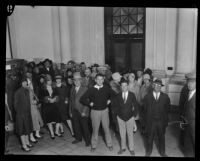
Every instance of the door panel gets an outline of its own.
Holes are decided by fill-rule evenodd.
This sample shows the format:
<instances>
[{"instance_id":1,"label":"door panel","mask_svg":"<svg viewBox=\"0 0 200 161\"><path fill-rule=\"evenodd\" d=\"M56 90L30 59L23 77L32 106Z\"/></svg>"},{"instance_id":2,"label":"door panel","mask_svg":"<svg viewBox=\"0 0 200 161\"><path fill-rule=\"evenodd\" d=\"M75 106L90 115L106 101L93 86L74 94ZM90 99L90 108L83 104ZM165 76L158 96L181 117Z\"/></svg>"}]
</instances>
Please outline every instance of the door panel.
<instances>
[{"instance_id":1,"label":"door panel","mask_svg":"<svg viewBox=\"0 0 200 161\"><path fill-rule=\"evenodd\" d=\"M126 62L125 64L126 60L126 42L125 44L122 40L122 42L113 42L113 55L114 53L113 58L114 59L113 62L115 71L122 71L125 67L126 69Z\"/></svg>"},{"instance_id":2,"label":"door panel","mask_svg":"<svg viewBox=\"0 0 200 161\"><path fill-rule=\"evenodd\" d=\"M143 60L143 56L142 52L143 54L142 48L143 50L143 46L142 42L131 42L130 45L130 59L131 69L137 70L142 68Z\"/></svg>"}]
</instances>

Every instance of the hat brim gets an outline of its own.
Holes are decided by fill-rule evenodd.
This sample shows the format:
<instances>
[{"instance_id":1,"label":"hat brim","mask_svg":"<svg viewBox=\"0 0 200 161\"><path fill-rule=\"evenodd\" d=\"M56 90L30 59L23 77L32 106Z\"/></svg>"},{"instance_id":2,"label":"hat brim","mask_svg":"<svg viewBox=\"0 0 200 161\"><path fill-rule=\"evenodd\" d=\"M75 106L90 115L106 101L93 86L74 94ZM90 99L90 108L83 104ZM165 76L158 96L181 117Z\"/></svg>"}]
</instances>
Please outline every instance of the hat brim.
<instances>
[{"instance_id":1,"label":"hat brim","mask_svg":"<svg viewBox=\"0 0 200 161\"><path fill-rule=\"evenodd\" d=\"M165 85L155 82L152 83L157 84L163 86Z\"/></svg>"}]
</instances>

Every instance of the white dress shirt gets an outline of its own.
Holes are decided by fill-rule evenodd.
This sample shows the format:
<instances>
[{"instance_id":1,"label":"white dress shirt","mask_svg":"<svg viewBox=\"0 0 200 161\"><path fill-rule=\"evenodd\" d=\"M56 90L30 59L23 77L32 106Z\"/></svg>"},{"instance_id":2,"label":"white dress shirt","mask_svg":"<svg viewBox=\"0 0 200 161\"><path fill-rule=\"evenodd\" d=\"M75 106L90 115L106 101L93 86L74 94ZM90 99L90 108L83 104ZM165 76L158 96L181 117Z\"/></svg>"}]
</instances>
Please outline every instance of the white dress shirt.
<instances>
[{"instance_id":1,"label":"white dress shirt","mask_svg":"<svg viewBox=\"0 0 200 161\"><path fill-rule=\"evenodd\" d=\"M103 87L103 85L99 86L100 85L96 85L93 87L98 89L98 90Z\"/></svg>"},{"instance_id":2,"label":"white dress shirt","mask_svg":"<svg viewBox=\"0 0 200 161\"><path fill-rule=\"evenodd\" d=\"M157 92L153 92L153 93L155 100L158 100L160 95L160 92L156 93Z\"/></svg>"},{"instance_id":3,"label":"white dress shirt","mask_svg":"<svg viewBox=\"0 0 200 161\"><path fill-rule=\"evenodd\" d=\"M128 95L128 91L124 92L122 92L122 97L124 101L125 102L126 102Z\"/></svg>"},{"instance_id":4,"label":"white dress shirt","mask_svg":"<svg viewBox=\"0 0 200 161\"><path fill-rule=\"evenodd\" d=\"M190 90L188 100L190 100L195 93L196 91L196 89L191 91Z\"/></svg>"}]
</instances>

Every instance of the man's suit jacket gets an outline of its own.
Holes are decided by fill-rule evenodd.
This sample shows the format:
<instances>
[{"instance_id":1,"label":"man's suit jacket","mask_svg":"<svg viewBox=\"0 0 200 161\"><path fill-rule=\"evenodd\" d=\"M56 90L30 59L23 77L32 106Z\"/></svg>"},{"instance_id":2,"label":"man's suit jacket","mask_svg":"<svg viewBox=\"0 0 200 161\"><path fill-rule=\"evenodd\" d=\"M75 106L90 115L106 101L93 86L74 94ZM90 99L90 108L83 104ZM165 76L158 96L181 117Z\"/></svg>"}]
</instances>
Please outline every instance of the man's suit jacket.
<instances>
[{"instance_id":1,"label":"man's suit jacket","mask_svg":"<svg viewBox=\"0 0 200 161\"><path fill-rule=\"evenodd\" d=\"M70 99L69 106L70 104L70 109L71 113L74 109L76 109L81 113L85 113L88 118L89 114L89 107L86 106L81 103L80 104L80 99L85 92L86 92L88 88L83 86L80 86L80 87L77 93L76 94L75 87L74 85L71 90Z\"/></svg>"},{"instance_id":2,"label":"man's suit jacket","mask_svg":"<svg viewBox=\"0 0 200 161\"><path fill-rule=\"evenodd\" d=\"M166 127L168 124L168 115L170 108L170 100L168 95L164 93L160 92L160 95L158 100L157 101L157 105L159 106L160 116L161 114L161 119L160 121L163 127ZM143 100L144 105L145 119L147 130L147 132L150 132L152 124L153 118L153 105L155 101L155 99L153 95L153 91L149 93L144 97L144 102Z\"/></svg>"},{"instance_id":3,"label":"man's suit jacket","mask_svg":"<svg viewBox=\"0 0 200 161\"><path fill-rule=\"evenodd\" d=\"M128 92L128 96L126 101L125 103L122 97L122 92L120 92L120 94L119 92L114 100L114 106L116 107L115 110L116 115L118 116L125 121L128 121L132 116L136 117L136 116L138 112L138 104L136 100L135 94L131 92Z\"/></svg>"},{"instance_id":4,"label":"man's suit jacket","mask_svg":"<svg viewBox=\"0 0 200 161\"><path fill-rule=\"evenodd\" d=\"M189 132L191 134L194 144L195 142L195 115L196 111L195 113L196 107L196 92L195 92L191 99L186 101L185 106L185 111L184 115L187 122L188 122Z\"/></svg>"}]
</instances>

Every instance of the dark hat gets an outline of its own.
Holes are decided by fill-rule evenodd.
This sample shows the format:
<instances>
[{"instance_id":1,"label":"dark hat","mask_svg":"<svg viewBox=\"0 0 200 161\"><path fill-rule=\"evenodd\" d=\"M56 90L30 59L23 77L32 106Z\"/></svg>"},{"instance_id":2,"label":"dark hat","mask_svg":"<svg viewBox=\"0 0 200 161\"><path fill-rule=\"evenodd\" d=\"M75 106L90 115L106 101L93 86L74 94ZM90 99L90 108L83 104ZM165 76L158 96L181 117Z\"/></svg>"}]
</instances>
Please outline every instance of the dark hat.
<instances>
[{"instance_id":1,"label":"dark hat","mask_svg":"<svg viewBox=\"0 0 200 161\"><path fill-rule=\"evenodd\" d=\"M45 80L46 82L52 80L52 79L51 75L47 74L46 73Z\"/></svg>"},{"instance_id":2,"label":"dark hat","mask_svg":"<svg viewBox=\"0 0 200 161\"><path fill-rule=\"evenodd\" d=\"M55 79L62 79L62 75L57 75L56 74Z\"/></svg>"},{"instance_id":3,"label":"dark hat","mask_svg":"<svg viewBox=\"0 0 200 161\"><path fill-rule=\"evenodd\" d=\"M120 83L120 84L125 83L129 84L128 83L128 80L127 80L123 77L122 76Z\"/></svg>"},{"instance_id":4,"label":"dark hat","mask_svg":"<svg viewBox=\"0 0 200 161\"><path fill-rule=\"evenodd\" d=\"M22 83L26 81L27 83L27 81L26 77L22 77L21 82Z\"/></svg>"},{"instance_id":5,"label":"dark hat","mask_svg":"<svg viewBox=\"0 0 200 161\"><path fill-rule=\"evenodd\" d=\"M51 61L49 59L45 59L43 62L44 65L47 61L48 62L51 64Z\"/></svg>"},{"instance_id":6,"label":"dark hat","mask_svg":"<svg viewBox=\"0 0 200 161\"><path fill-rule=\"evenodd\" d=\"M162 80L158 78L154 80L153 83L156 84L163 86L165 85L162 84Z\"/></svg>"},{"instance_id":7,"label":"dark hat","mask_svg":"<svg viewBox=\"0 0 200 161\"><path fill-rule=\"evenodd\" d=\"M196 80L196 73L194 72L190 73L189 73L185 75L186 79L189 80Z\"/></svg>"}]
</instances>

